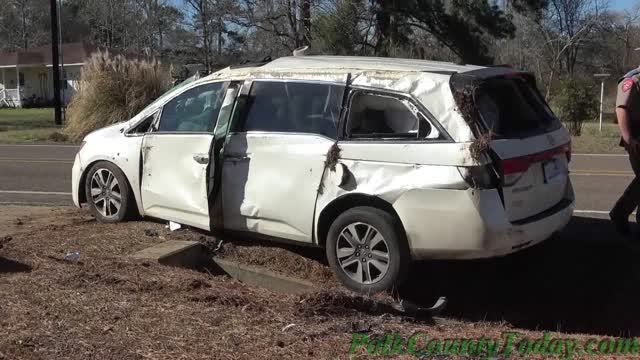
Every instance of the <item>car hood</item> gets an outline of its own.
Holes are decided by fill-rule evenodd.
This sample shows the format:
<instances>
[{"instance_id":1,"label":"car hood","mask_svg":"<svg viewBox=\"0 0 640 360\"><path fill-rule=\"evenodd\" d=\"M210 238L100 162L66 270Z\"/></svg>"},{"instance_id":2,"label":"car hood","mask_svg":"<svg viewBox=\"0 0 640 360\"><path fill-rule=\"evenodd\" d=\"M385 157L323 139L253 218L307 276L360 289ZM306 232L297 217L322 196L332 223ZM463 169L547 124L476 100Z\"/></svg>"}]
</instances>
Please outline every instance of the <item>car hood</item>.
<instances>
[{"instance_id":1,"label":"car hood","mask_svg":"<svg viewBox=\"0 0 640 360\"><path fill-rule=\"evenodd\" d=\"M90 141L99 138L103 139L107 138L111 138L119 136L126 130L128 122L120 122L115 124L102 128L92 132L85 137L83 141Z\"/></svg>"}]
</instances>

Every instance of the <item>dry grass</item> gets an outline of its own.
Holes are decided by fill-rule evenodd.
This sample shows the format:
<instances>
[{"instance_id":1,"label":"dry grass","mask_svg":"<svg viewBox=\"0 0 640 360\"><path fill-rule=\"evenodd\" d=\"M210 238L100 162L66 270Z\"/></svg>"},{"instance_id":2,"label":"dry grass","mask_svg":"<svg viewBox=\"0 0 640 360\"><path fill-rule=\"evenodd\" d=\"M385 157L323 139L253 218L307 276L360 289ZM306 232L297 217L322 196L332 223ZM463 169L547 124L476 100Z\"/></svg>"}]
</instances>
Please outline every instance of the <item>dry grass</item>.
<instances>
[{"instance_id":1,"label":"dry grass","mask_svg":"<svg viewBox=\"0 0 640 360\"><path fill-rule=\"evenodd\" d=\"M96 52L82 69L79 88L67 110L68 118L65 133L74 141L80 141L85 135L94 130L108 125L129 119L162 94L169 88L171 81L170 71L155 60L130 60L120 55L112 56L107 52Z\"/></svg>"},{"instance_id":2,"label":"dry grass","mask_svg":"<svg viewBox=\"0 0 640 360\"><path fill-rule=\"evenodd\" d=\"M598 123L592 122L588 122L583 125L582 133L581 136L572 136L572 148L573 152L578 153L623 153L625 152L623 148L619 146L620 136L617 124L607 123L603 123L602 128L600 132Z\"/></svg>"},{"instance_id":3,"label":"dry grass","mask_svg":"<svg viewBox=\"0 0 640 360\"><path fill-rule=\"evenodd\" d=\"M432 320L399 316L379 304L389 304L388 296L363 297L335 288L325 288L323 264L312 254L294 247L270 246L236 240L225 246L225 255L274 268L295 275L308 271L307 278L319 277L320 292L303 296L282 295L244 285L226 277L202 271L174 268L129 260L128 254L168 239L181 238L200 239L203 235L190 231L168 232L161 223L135 222L113 225L96 223L83 210L53 211L48 225L36 223L37 218L20 217L28 230L13 235L0 254L0 358L139 359L250 359L347 358L354 331L366 331L371 338L393 331L407 337L418 331L440 339L482 337L500 338L503 331L519 331L523 336L540 337L543 330L552 331L552 337L571 337L584 341L590 337L640 335L640 329L634 322L637 317L637 252L611 237L603 224L590 219L581 219L564 238L507 261L466 262L462 264L431 264L413 272L408 297L431 291L450 296L450 305L444 317ZM80 250L80 263L64 261L64 252ZM354 358L369 358L362 349L357 349ZM157 236L145 236L146 229L156 230ZM411 359L416 357L404 355L397 358ZM424 348L424 340L416 345Z\"/></svg>"}]
</instances>

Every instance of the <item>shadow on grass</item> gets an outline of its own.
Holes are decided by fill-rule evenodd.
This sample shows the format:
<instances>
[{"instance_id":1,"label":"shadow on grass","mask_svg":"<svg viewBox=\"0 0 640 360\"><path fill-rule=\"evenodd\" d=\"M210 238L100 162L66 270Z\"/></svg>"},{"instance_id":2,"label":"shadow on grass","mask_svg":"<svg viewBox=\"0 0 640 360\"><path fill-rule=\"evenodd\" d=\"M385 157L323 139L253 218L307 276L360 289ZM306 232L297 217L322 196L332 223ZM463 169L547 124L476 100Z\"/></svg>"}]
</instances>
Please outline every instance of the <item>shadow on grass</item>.
<instances>
[{"instance_id":1,"label":"shadow on grass","mask_svg":"<svg viewBox=\"0 0 640 360\"><path fill-rule=\"evenodd\" d=\"M12 260L4 258L0 256L0 274L13 273L28 272L32 270L31 266Z\"/></svg>"},{"instance_id":2,"label":"shadow on grass","mask_svg":"<svg viewBox=\"0 0 640 360\"><path fill-rule=\"evenodd\" d=\"M444 316L473 321L506 321L520 328L617 336L640 336L640 264L640 241L636 244L618 238L607 220L580 217L574 217L568 227L555 237L533 248L511 256L493 260L446 262L434 262L415 264L407 284L401 295L427 307L436 296L448 296L449 303Z\"/></svg>"}]
</instances>

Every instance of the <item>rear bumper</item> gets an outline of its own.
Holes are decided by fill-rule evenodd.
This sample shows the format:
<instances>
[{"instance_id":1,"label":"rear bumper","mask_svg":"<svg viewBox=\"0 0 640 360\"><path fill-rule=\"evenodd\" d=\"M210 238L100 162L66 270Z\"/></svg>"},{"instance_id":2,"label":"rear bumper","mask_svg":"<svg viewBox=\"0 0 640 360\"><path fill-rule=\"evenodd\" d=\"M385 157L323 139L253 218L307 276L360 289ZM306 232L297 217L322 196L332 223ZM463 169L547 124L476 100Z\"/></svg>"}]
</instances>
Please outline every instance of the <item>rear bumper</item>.
<instances>
[{"instance_id":1,"label":"rear bumper","mask_svg":"<svg viewBox=\"0 0 640 360\"><path fill-rule=\"evenodd\" d=\"M433 201L433 190L428 193L420 193L426 190L421 190L408 196L403 196L393 205L402 221L406 231L413 259L472 259L497 257L516 252L542 242L566 226L572 217L575 204L573 190L569 182L562 202L542 213L520 221L512 223L508 220L499 196L496 190L437 190L436 195L437 201Z\"/></svg>"}]
</instances>

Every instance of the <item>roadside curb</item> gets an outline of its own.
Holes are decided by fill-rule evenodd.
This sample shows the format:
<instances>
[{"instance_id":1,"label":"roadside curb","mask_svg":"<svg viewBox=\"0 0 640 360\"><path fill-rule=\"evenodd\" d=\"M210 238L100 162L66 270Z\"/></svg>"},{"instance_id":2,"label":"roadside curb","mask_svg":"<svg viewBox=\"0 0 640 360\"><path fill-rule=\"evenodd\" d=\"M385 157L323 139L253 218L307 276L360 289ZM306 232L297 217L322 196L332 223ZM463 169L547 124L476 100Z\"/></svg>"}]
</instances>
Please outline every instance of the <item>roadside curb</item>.
<instances>
[{"instance_id":1,"label":"roadside curb","mask_svg":"<svg viewBox=\"0 0 640 360\"><path fill-rule=\"evenodd\" d=\"M297 295L313 292L317 289L313 283L300 279L277 273L260 266L247 265L236 261L215 257L206 256L204 248L200 242L193 241L169 240L144 249L130 255L134 259L145 261L152 261L163 265L176 266L195 269L202 266L209 267L216 273L225 274L247 285L265 288L275 292Z\"/></svg>"},{"instance_id":2,"label":"roadside curb","mask_svg":"<svg viewBox=\"0 0 640 360\"><path fill-rule=\"evenodd\" d=\"M220 258L213 257L212 260L224 273L239 281L249 285L262 287L277 292L298 295L308 293L317 290L313 283L300 279L291 277L277 273L261 267L242 264L238 262Z\"/></svg>"},{"instance_id":3,"label":"roadside curb","mask_svg":"<svg viewBox=\"0 0 640 360\"><path fill-rule=\"evenodd\" d=\"M132 258L139 260L144 260L157 262L164 265L177 266L189 268L196 268L202 261L203 247L198 241L188 241L170 240L158 244L154 246L146 248L131 255Z\"/></svg>"}]
</instances>

